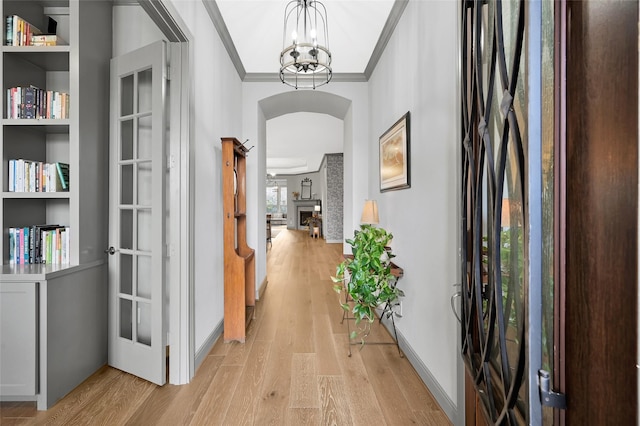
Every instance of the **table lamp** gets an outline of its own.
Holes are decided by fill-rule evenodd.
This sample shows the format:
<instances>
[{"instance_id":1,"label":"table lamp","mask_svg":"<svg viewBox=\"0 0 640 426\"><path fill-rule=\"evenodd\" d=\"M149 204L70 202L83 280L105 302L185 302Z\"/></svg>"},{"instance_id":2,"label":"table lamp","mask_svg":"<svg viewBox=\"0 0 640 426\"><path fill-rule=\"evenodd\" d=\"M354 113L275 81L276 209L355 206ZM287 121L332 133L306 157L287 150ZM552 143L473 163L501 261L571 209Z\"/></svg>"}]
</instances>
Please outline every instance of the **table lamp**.
<instances>
[{"instance_id":1,"label":"table lamp","mask_svg":"<svg viewBox=\"0 0 640 426\"><path fill-rule=\"evenodd\" d=\"M371 225L379 223L379 219L377 203L375 200L366 200L363 209L361 219L361 224L371 224Z\"/></svg>"}]
</instances>

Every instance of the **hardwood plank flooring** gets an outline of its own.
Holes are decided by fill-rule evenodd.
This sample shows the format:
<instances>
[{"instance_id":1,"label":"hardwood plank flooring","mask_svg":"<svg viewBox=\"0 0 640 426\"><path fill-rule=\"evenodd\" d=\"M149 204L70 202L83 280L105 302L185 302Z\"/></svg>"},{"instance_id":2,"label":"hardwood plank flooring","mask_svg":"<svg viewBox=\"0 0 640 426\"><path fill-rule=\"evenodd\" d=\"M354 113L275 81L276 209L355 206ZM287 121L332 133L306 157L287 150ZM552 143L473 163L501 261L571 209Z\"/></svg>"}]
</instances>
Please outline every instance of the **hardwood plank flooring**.
<instances>
[{"instance_id":1,"label":"hardwood plank flooring","mask_svg":"<svg viewBox=\"0 0 640 426\"><path fill-rule=\"evenodd\" d=\"M291 383L289 401L290 399L289 408L319 408L320 399L318 395L316 359L316 355L309 353L295 353L292 358L291 371Z\"/></svg>"},{"instance_id":2,"label":"hardwood plank flooring","mask_svg":"<svg viewBox=\"0 0 640 426\"><path fill-rule=\"evenodd\" d=\"M342 245L311 238L306 232L284 230L274 239L267 255L268 286L256 307L256 318L249 326L245 343L217 341L189 384L181 386L167 385L159 387L106 365L47 411L38 412L32 402L0 403L0 425L240 425L273 426L288 425L419 425L438 426L451 424L406 358L400 357L395 346L352 346L352 356L348 358L347 325L341 323L342 311L330 277L341 260ZM376 324L372 329L370 341L392 341L386 330Z\"/></svg>"}]
</instances>

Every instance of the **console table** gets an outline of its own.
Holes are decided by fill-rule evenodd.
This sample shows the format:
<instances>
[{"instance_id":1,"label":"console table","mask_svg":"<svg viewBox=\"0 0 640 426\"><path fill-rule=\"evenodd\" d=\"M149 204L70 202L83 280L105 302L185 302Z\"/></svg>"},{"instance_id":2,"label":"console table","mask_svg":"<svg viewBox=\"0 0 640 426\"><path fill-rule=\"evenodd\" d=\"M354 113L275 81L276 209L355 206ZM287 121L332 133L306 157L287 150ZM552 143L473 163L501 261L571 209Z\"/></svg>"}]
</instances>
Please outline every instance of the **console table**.
<instances>
[{"instance_id":1,"label":"console table","mask_svg":"<svg viewBox=\"0 0 640 426\"><path fill-rule=\"evenodd\" d=\"M393 333L394 342L373 342L367 341L365 345L396 345L400 356L403 357L403 354L399 346L396 329L394 315L392 312L393 307L390 302L386 302L380 315L379 316L379 324L382 324L382 320L385 314L391 313L390 317ZM343 310L343 314L341 324L347 319L347 337L349 345L349 351L348 356L352 357L351 346L356 345L364 345L360 342L353 342L351 337L350 324L350 320L355 320L356 318L349 315L349 312ZM402 268L391 262L391 273L396 279L394 285L397 285L398 280L403 276L404 272ZM348 303L353 301L350 296L346 284L346 279L343 283L344 287L345 303ZM353 255L347 254L343 254L344 259L353 258Z\"/></svg>"}]
</instances>

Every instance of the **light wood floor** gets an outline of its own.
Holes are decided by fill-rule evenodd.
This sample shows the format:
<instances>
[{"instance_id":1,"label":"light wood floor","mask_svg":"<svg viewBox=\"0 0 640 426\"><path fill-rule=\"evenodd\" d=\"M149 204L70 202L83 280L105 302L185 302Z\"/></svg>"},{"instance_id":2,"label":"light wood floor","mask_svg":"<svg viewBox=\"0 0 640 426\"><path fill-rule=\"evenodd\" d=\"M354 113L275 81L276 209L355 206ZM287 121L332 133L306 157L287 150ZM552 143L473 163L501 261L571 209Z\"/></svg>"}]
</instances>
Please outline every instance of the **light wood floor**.
<instances>
[{"instance_id":1,"label":"light wood floor","mask_svg":"<svg viewBox=\"0 0 640 426\"><path fill-rule=\"evenodd\" d=\"M273 242L268 254L268 286L256 309L256 319L250 324L246 344L217 342L198 370L194 380L188 385L159 387L110 367L104 367L46 412L37 412L34 403L0 403L0 422L1 426L41 424L62 425L382 425L450 425L449 421L406 358L401 358L395 346L354 346L352 357L348 357L346 325L340 324L342 312L330 278L341 259L341 244L327 244L301 231L283 231ZM371 342L390 338L386 330L375 327Z\"/></svg>"}]
</instances>

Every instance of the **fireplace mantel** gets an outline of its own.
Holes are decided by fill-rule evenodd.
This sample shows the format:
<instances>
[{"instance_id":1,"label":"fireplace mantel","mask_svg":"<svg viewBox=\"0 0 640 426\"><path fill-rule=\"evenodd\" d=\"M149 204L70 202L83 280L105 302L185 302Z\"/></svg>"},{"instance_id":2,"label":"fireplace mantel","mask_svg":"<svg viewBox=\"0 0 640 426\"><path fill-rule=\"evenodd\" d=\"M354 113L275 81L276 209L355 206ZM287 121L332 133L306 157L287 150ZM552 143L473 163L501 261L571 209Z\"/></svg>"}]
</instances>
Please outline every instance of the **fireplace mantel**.
<instances>
[{"instance_id":1,"label":"fireplace mantel","mask_svg":"<svg viewBox=\"0 0 640 426\"><path fill-rule=\"evenodd\" d=\"M294 205L299 206L314 206L317 204L319 205L321 202L321 200L317 199L313 199L309 200L305 199L306 200L293 200Z\"/></svg>"}]
</instances>

